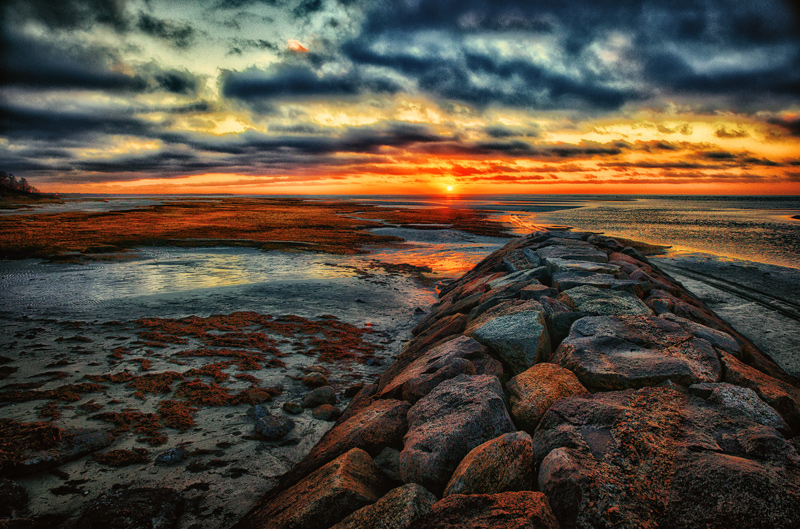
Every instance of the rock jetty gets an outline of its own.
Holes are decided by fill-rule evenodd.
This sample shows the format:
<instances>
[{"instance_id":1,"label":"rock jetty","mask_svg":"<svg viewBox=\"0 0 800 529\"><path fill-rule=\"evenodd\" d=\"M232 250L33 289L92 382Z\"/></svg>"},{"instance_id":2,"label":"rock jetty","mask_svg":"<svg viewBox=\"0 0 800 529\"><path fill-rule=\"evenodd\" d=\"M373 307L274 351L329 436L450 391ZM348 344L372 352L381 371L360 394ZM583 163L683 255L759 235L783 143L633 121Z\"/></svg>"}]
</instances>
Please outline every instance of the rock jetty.
<instances>
[{"instance_id":1,"label":"rock jetty","mask_svg":"<svg viewBox=\"0 0 800 529\"><path fill-rule=\"evenodd\" d=\"M598 234L543 230L513 241L440 290L440 300L414 330L414 337L378 381L361 389L324 438L236 525L234 529L515 528L800 528L800 390L797 382L637 250Z\"/></svg>"}]
</instances>

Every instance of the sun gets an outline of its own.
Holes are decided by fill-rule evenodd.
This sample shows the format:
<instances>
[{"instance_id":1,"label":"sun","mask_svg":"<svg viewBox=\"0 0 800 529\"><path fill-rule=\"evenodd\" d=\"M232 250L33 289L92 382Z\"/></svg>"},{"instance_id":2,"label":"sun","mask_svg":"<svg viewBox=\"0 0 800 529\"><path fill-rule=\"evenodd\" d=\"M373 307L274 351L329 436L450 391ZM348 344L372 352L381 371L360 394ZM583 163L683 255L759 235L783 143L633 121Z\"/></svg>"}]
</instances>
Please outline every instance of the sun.
<instances>
[{"instance_id":1,"label":"sun","mask_svg":"<svg viewBox=\"0 0 800 529\"><path fill-rule=\"evenodd\" d=\"M446 187L446 189L448 192L452 192L454 188L452 185L450 185Z\"/></svg>"}]
</instances>

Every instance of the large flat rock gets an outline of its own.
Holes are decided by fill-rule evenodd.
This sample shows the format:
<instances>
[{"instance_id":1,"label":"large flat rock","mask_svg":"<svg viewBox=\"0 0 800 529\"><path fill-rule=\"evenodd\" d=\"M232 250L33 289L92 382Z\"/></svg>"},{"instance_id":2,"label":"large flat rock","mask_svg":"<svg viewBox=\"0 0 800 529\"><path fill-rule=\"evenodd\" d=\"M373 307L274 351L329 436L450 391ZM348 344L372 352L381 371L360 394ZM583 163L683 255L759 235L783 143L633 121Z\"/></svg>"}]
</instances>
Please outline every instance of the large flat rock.
<instances>
[{"instance_id":1,"label":"large flat rock","mask_svg":"<svg viewBox=\"0 0 800 529\"><path fill-rule=\"evenodd\" d=\"M738 342L729 334L719 330L711 328L671 313L665 313L660 315L661 317L674 322L681 326L683 329L697 337L705 339L715 347L723 350L738 357L742 357L742 349Z\"/></svg>"},{"instance_id":2,"label":"large flat rock","mask_svg":"<svg viewBox=\"0 0 800 529\"><path fill-rule=\"evenodd\" d=\"M293 486L274 496L268 496L267 501L261 501L241 520L233 527L236 529L316 529L322 527L330 527L357 510L376 501L384 495L388 488L384 474L365 451L356 448L349 451L311 474Z\"/></svg>"},{"instance_id":3,"label":"large flat rock","mask_svg":"<svg viewBox=\"0 0 800 529\"><path fill-rule=\"evenodd\" d=\"M458 495L448 496L434 505L430 513L415 525L415 529L558 529L559 525L553 514L546 497L541 492L507 492L496 494Z\"/></svg>"},{"instance_id":4,"label":"large flat rock","mask_svg":"<svg viewBox=\"0 0 800 529\"><path fill-rule=\"evenodd\" d=\"M423 487L415 483L403 485L392 490L375 503L362 508L350 515L331 529L406 529L412 527L416 521L428 513L436 502L437 498Z\"/></svg>"},{"instance_id":5,"label":"large flat rock","mask_svg":"<svg viewBox=\"0 0 800 529\"><path fill-rule=\"evenodd\" d=\"M338 423L324 435L321 439L301 461L294 470L308 472L315 470L354 448L360 448L372 455L376 455L386 446L398 445L407 430L406 415L411 406L408 402L392 399L378 399Z\"/></svg>"},{"instance_id":6,"label":"large flat rock","mask_svg":"<svg viewBox=\"0 0 800 529\"><path fill-rule=\"evenodd\" d=\"M539 487L548 497L562 528L625 527L716 528L797 527L800 522L800 459L793 445L779 432L745 409L734 410L712 399L706 400L667 388L644 388L565 398L555 403L542 420L533 438L536 458L540 458Z\"/></svg>"},{"instance_id":7,"label":"large flat rock","mask_svg":"<svg viewBox=\"0 0 800 529\"><path fill-rule=\"evenodd\" d=\"M745 364L732 355L722 352L721 357L725 370L725 381L751 389L763 400L773 407L796 432L800 431L800 390L796 387L765 374L752 367Z\"/></svg>"},{"instance_id":8,"label":"large flat rock","mask_svg":"<svg viewBox=\"0 0 800 529\"><path fill-rule=\"evenodd\" d=\"M510 251L502 261L510 273L529 269L536 268L542 264L540 260L532 250L528 248L521 248Z\"/></svg>"},{"instance_id":9,"label":"large flat rock","mask_svg":"<svg viewBox=\"0 0 800 529\"><path fill-rule=\"evenodd\" d=\"M628 292L603 289L588 285L583 285L565 291L558 296L558 300L563 302L577 311L588 315L607 316L632 315L654 315L653 311L639 298Z\"/></svg>"},{"instance_id":10,"label":"large flat rock","mask_svg":"<svg viewBox=\"0 0 800 529\"><path fill-rule=\"evenodd\" d=\"M520 373L536 363L547 359L550 354L550 342L543 306L535 300L502 303L486 311L468 325L465 333L489 348L495 355L515 373Z\"/></svg>"},{"instance_id":11,"label":"large flat rock","mask_svg":"<svg viewBox=\"0 0 800 529\"><path fill-rule=\"evenodd\" d=\"M564 272L582 272L593 273L614 274L619 273L621 269L618 265L602 262L587 261L570 259L554 258L548 258L546 266L551 273Z\"/></svg>"},{"instance_id":12,"label":"large flat rock","mask_svg":"<svg viewBox=\"0 0 800 529\"><path fill-rule=\"evenodd\" d=\"M460 461L474 448L505 433L512 432L516 430L508 414L502 387L497 377L486 375L461 375L442 383L415 404L408 412L409 431L403 439L404 447L400 455L400 468L403 481L419 483L434 492L441 491Z\"/></svg>"},{"instance_id":13,"label":"large flat rock","mask_svg":"<svg viewBox=\"0 0 800 529\"><path fill-rule=\"evenodd\" d=\"M608 263L608 257L607 253L599 250L589 245L578 245L572 246L556 245L552 245L535 250L536 255L547 264L552 259L559 259L585 261L600 263Z\"/></svg>"},{"instance_id":14,"label":"large flat rock","mask_svg":"<svg viewBox=\"0 0 800 529\"><path fill-rule=\"evenodd\" d=\"M560 291L563 291L582 286L591 286L602 289L619 290L626 291L641 297L646 290L648 286L640 282L628 279L618 279L609 274L585 272L569 271L567 272L557 272L552 275L552 286Z\"/></svg>"},{"instance_id":15,"label":"large flat rock","mask_svg":"<svg viewBox=\"0 0 800 529\"><path fill-rule=\"evenodd\" d=\"M390 397L402 398L413 403L426 394L444 380L455 377L460 374L475 374L476 370L472 360L482 360L485 356L485 346L466 336L460 335L443 342L432 348L410 364L383 387L380 393L383 398Z\"/></svg>"},{"instance_id":16,"label":"large flat rock","mask_svg":"<svg viewBox=\"0 0 800 529\"><path fill-rule=\"evenodd\" d=\"M538 278L542 275L543 269L538 268L526 269L504 275L486 283L487 289L489 292L493 290L498 290L509 285L520 283L525 283L538 282Z\"/></svg>"},{"instance_id":17,"label":"large flat rock","mask_svg":"<svg viewBox=\"0 0 800 529\"><path fill-rule=\"evenodd\" d=\"M721 380L722 370L717 353L708 341L691 335L677 324L655 316L596 316L583 318L573 323L570 333L555 352L551 361L574 372L584 386L591 390L612 390L655 385L668 380L685 386L702 382L717 382Z\"/></svg>"}]
</instances>

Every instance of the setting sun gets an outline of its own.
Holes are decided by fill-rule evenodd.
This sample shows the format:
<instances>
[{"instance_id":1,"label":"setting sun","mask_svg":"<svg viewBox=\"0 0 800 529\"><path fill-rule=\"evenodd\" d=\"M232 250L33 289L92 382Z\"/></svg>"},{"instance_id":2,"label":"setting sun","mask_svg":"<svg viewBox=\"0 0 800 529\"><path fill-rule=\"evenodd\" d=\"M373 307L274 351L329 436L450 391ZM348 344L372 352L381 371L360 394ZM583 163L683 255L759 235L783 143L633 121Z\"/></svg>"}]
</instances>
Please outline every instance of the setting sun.
<instances>
[{"instance_id":1,"label":"setting sun","mask_svg":"<svg viewBox=\"0 0 800 529\"><path fill-rule=\"evenodd\" d=\"M448 192L452 192L454 188L453 187L452 185L448 186L447 185L446 189Z\"/></svg>"}]
</instances>

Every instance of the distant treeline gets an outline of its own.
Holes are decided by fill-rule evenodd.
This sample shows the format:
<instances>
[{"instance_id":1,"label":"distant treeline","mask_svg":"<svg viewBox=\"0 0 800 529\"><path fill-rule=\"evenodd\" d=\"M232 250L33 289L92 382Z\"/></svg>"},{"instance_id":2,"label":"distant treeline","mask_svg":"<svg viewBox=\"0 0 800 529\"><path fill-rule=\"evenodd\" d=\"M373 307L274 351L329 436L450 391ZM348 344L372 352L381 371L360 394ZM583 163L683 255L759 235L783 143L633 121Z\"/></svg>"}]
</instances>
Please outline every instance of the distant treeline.
<instances>
[{"instance_id":1,"label":"distant treeline","mask_svg":"<svg viewBox=\"0 0 800 529\"><path fill-rule=\"evenodd\" d=\"M24 177L18 178L14 175L4 171L0 171L0 190L8 190L28 194L38 194L42 192L30 185Z\"/></svg>"}]
</instances>

